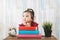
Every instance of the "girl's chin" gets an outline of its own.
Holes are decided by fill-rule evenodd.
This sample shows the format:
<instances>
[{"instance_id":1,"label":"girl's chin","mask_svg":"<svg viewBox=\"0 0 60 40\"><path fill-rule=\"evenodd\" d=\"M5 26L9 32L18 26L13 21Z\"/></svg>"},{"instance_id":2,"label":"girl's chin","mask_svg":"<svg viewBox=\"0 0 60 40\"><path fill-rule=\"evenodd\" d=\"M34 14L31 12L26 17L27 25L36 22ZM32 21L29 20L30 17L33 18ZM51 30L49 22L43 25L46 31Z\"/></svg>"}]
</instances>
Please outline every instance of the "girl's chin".
<instances>
[{"instance_id":1,"label":"girl's chin","mask_svg":"<svg viewBox=\"0 0 60 40\"><path fill-rule=\"evenodd\" d=\"M31 23L31 21L24 21L24 23Z\"/></svg>"}]
</instances>

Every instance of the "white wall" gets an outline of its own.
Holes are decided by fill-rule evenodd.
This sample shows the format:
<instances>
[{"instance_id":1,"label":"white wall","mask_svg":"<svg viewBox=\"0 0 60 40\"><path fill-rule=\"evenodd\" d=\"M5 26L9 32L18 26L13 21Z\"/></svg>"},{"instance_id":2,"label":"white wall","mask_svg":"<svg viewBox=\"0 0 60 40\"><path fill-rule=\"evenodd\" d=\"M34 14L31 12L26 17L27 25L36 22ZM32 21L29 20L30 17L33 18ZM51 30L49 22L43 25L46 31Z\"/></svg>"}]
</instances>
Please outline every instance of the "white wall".
<instances>
[{"instance_id":1,"label":"white wall","mask_svg":"<svg viewBox=\"0 0 60 40\"><path fill-rule=\"evenodd\" d=\"M3 35L2 34L4 33L2 32L3 30L2 30L4 25L3 21L4 21L3 18L5 17L3 16L3 1L2 0L0 0L0 40L2 40L2 37ZM2 36L1 36L2 35Z\"/></svg>"},{"instance_id":2,"label":"white wall","mask_svg":"<svg viewBox=\"0 0 60 40\"><path fill-rule=\"evenodd\" d=\"M57 9L56 12L56 34L57 40L60 40L60 0L56 0Z\"/></svg>"}]
</instances>

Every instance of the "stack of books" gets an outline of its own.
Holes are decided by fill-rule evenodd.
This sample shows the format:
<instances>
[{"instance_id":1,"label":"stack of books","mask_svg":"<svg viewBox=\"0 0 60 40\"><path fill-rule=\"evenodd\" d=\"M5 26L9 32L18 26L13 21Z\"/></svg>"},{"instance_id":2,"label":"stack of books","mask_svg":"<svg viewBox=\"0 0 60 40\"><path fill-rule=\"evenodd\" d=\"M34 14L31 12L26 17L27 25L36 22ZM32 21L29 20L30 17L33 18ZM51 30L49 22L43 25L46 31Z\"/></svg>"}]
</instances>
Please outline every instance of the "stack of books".
<instances>
[{"instance_id":1,"label":"stack of books","mask_svg":"<svg viewBox=\"0 0 60 40\"><path fill-rule=\"evenodd\" d=\"M20 38L41 38L41 34L39 34L39 32L37 28L38 27L34 27L30 26L32 27L25 26L27 27L19 26L18 30L19 28L17 37Z\"/></svg>"}]
</instances>

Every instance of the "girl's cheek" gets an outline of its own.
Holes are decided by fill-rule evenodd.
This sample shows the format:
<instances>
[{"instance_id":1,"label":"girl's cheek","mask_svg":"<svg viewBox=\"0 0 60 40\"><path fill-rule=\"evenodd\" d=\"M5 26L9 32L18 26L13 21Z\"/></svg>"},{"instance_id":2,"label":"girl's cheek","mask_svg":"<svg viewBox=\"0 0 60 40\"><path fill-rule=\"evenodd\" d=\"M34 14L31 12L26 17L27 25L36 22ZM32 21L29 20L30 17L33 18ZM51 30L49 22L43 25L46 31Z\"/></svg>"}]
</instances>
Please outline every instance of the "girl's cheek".
<instances>
[{"instance_id":1,"label":"girl's cheek","mask_svg":"<svg viewBox=\"0 0 60 40\"><path fill-rule=\"evenodd\" d=\"M24 18L21 19L24 20Z\"/></svg>"},{"instance_id":2,"label":"girl's cheek","mask_svg":"<svg viewBox=\"0 0 60 40\"><path fill-rule=\"evenodd\" d=\"M26 21L26 19L24 18L21 20Z\"/></svg>"},{"instance_id":3,"label":"girl's cheek","mask_svg":"<svg viewBox=\"0 0 60 40\"><path fill-rule=\"evenodd\" d=\"M27 19L27 21L31 21L31 19Z\"/></svg>"}]
</instances>

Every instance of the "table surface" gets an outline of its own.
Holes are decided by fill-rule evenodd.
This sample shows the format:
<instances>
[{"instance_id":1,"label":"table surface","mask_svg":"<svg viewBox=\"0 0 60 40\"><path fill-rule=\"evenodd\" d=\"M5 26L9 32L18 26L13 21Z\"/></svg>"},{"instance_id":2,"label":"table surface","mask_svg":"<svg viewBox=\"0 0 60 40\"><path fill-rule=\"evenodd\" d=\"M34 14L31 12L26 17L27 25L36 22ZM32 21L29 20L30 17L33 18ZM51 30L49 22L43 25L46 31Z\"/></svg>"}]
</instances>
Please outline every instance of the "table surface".
<instances>
[{"instance_id":1,"label":"table surface","mask_svg":"<svg viewBox=\"0 0 60 40\"><path fill-rule=\"evenodd\" d=\"M20 38L8 36L8 37L3 40L57 40L54 36L48 37L44 37L44 36L40 38Z\"/></svg>"}]
</instances>

